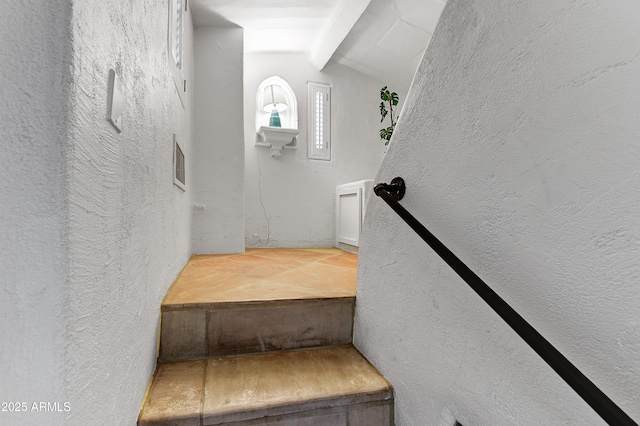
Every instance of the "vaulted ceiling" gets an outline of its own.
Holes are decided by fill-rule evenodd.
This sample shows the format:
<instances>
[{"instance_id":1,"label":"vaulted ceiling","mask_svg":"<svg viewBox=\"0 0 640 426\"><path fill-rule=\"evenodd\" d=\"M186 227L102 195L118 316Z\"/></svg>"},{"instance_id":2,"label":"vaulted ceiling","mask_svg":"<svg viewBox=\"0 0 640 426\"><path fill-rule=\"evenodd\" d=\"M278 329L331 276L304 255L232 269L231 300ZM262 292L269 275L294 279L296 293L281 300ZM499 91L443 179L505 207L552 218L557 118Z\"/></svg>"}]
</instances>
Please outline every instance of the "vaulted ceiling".
<instances>
[{"instance_id":1,"label":"vaulted ceiling","mask_svg":"<svg viewBox=\"0 0 640 426\"><path fill-rule=\"evenodd\" d=\"M223 26L236 25L244 28L244 43L246 52L305 52L309 54L310 60L318 69L322 69L330 59L388 83L395 88L407 90L438 21L446 0L191 0L193 18L195 26Z\"/></svg>"}]
</instances>

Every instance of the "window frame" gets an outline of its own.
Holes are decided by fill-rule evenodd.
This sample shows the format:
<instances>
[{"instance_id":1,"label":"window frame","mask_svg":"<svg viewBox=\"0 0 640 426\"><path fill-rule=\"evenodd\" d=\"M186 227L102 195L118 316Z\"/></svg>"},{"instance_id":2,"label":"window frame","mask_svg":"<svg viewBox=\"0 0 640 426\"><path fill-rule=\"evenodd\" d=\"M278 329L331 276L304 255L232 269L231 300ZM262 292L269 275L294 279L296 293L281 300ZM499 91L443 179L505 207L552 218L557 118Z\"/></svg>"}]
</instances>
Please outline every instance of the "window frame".
<instances>
[{"instance_id":1,"label":"window frame","mask_svg":"<svg viewBox=\"0 0 640 426\"><path fill-rule=\"evenodd\" d=\"M169 66L176 89L183 107L185 106L186 86L186 81L184 78L184 28L185 16L188 6L188 0L169 0L168 5L168 28L167 43Z\"/></svg>"},{"instance_id":2,"label":"window frame","mask_svg":"<svg viewBox=\"0 0 640 426\"><path fill-rule=\"evenodd\" d=\"M331 159L331 85L326 83L308 82L308 159L330 161ZM322 141L317 140L321 137Z\"/></svg>"}]
</instances>

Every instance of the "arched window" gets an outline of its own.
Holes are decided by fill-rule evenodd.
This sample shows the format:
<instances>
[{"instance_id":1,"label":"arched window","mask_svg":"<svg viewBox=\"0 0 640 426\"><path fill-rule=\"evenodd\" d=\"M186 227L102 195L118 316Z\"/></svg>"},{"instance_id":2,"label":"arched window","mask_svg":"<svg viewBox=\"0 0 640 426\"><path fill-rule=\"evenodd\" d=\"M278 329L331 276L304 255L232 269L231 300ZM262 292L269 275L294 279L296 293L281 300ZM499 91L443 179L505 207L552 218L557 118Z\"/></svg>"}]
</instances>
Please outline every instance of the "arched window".
<instances>
[{"instance_id":1,"label":"arched window","mask_svg":"<svg viewBox=\"0 0 640 426\"><path fill-rule=\"evenodd\" d=\"M293 91L287 82L279 76L273 76L264 80L258 87L256 98L256 133L263 126L270 126L274 108L278 111L280 126L275 126L290 129L298 129L298 117L297 100Z\"/></svg>"},{"instance_id":2,"label":"arched window","mask_svg":"<svg viewBox=\"0 0 640 426\"><path fill-rule=\"evenodd\" d=\"M256 131L257 135L256 146L270 147L274 158L278 158L282 156L281 149L297 149L298 121L297 101L294 92L285 80L277 76L273 76L266 79L259 85L256 96Z\"/></svg>"}]
</instances>

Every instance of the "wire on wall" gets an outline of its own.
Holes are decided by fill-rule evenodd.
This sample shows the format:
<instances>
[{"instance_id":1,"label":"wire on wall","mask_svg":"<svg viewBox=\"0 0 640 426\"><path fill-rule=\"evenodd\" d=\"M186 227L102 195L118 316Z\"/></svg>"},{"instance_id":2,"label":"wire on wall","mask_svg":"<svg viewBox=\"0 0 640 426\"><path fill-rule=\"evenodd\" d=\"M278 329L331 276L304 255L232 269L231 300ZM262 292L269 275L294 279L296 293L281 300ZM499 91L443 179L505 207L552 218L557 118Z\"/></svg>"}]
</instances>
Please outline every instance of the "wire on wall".
<instances>
[{"instance_id":1,"label":"wire on wall","mask_svg":"<svg viewBox=\"0 0 640 426\"><path fill-rule=\"evenodd\" d=\"M262 198L261 179L261 171L260 156L258 152L257 159L258 163L259 181L258 180L259 198L260 204L261 204L265 219L267 223L267 234L266 241L263 243L259 235L255 235L258 239L259 244L265 247L269 244L270 236L270 222L267 215L266 209L263 202Z\"/></svg>"}]
</instances>

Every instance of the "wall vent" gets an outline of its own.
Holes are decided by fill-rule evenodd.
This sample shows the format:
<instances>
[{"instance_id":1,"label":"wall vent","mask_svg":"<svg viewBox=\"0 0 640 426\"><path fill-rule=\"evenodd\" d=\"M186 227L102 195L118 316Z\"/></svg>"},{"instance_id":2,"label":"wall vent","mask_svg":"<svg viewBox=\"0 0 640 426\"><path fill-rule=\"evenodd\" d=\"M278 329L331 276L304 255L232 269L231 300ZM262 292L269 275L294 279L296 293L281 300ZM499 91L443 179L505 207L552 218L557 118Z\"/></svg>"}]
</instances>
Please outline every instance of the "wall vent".
<instances>
[{"instance_id":1,"label":"wall vent","mask_svg":"<svg viewBox=\"0 0 640 426\"><path fill-rule=\"evenodd\" d=\"M185 191L186 181L186 176L185 157L183 152L179 145L176 135L174 133L174 154L173 158L174 168L174 184L184 191Z\"/></svg>"}]
</instances>

